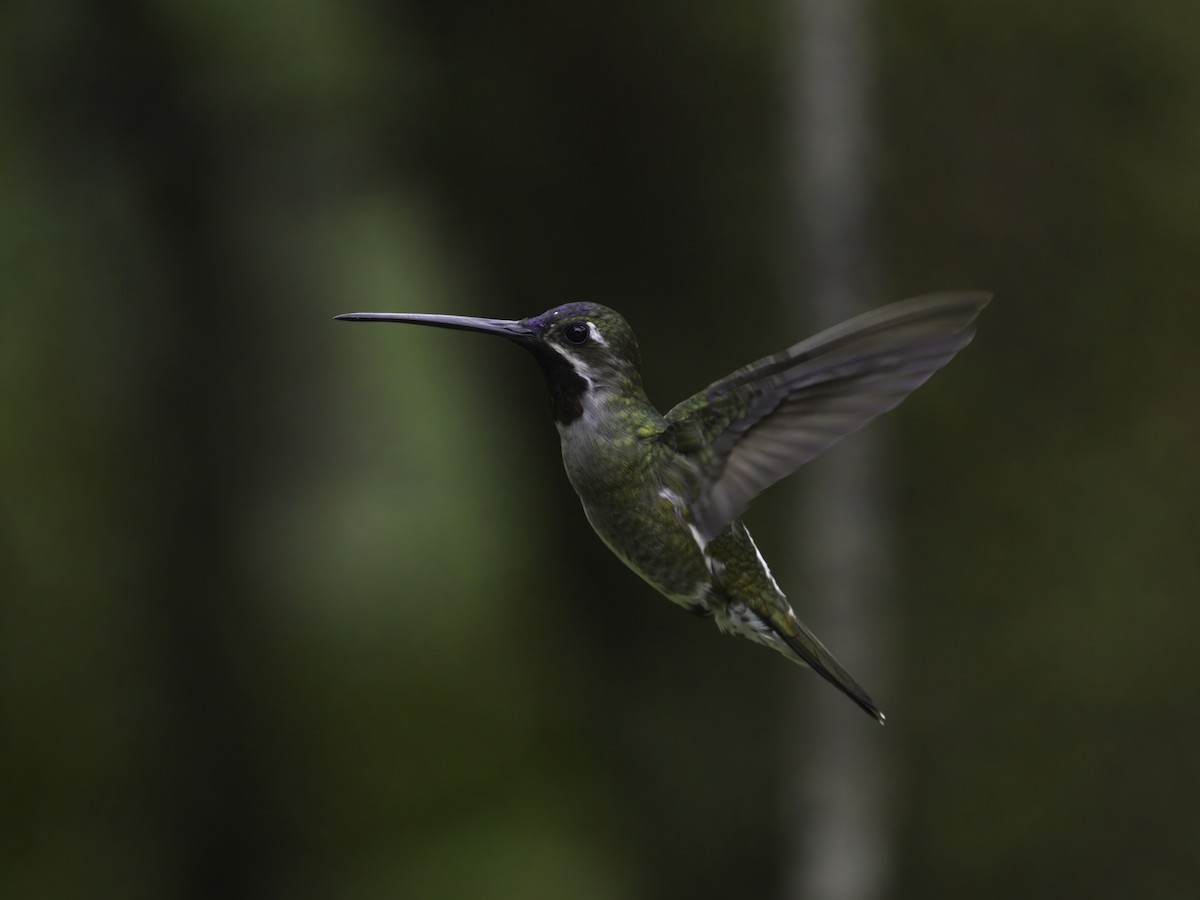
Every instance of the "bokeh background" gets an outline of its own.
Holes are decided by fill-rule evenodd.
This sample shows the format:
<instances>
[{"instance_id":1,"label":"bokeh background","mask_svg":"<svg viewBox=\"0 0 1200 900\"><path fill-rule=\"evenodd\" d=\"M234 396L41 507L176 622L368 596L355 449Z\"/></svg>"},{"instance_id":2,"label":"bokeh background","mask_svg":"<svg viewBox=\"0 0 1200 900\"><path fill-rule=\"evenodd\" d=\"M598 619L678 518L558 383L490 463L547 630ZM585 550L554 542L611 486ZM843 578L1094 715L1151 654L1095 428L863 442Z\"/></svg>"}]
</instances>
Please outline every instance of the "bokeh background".
<instances>
[{"instance_id":1,"label":"bokeh background","mask_svg":"<svg viewBox=\"0 0 1200 900\"><path fill-rule=\"evenodd\" d=\"M898 411L832 452L872 446L873 521L887 564L879 615L848 627L877 638L837 650L890 714L882 730L804 671L679 612L619 565L592 535L563 476L538 370L509 345L465 334L332 323L340 311L401 310L521 317L573 298L616 306L640 334L647 387L663 409L728 371L830 322L803 304L812 267L796 184L806 13L779 2L221 2L15 0L0 9L0 896L149 898L1192 897L1200 870L1200 467L1200 267L1200 5L1157 0L876 2L862 9L869 153L861 164L870 273L859 308L950 286L995 290L975 344ZM861 883L828 886L806 876L827 837L855 850L855 834L828 836L811 787L848 781L813 752L834 731L853 748L871 812ZM824 459L763 496L748 521L803 616L822 619L800 548L820 545L822 515L798 512L826 469Z\"/></svg>"}]
</instances>

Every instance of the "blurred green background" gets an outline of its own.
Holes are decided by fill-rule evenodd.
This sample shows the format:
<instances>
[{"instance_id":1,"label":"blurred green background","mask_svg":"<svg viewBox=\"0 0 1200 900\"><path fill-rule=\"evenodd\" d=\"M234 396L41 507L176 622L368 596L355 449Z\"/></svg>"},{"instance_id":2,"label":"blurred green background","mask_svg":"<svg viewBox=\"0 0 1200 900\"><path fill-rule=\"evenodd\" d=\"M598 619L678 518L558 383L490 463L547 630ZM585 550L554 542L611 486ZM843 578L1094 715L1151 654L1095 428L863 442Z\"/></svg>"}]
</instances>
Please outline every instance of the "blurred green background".
<instances>
[{"instance_id":1,"label":"blurred green background","mask_svg":"<svg viewBox=\"0 0 1200 900\"><path fill-rule=\"evenodd\" d=\"M767 2L214 2L19 0L0 7L0 760L2 897L620 898L784 896L793 864L796 762L834 716L884 759L890 898L1191 898L1200 870L1200 512L1200 274L1200 5L1169 2L879 2L871 8L876 293L862 307L950 286L995 290L975 343L942 375L882 423L894 559L886 680L867 683L890 717L880 730L849 703L809 710L810 674L680 613L624 569L592 535L565 480L538 370L509 345L460 334L333 324L341 311L399 310L521 317L574 298L616 306L640 334L649 393L665 408L739 365L795 340L782 286L794 256L788 220L788 17ZM791 509L819 464L764 496L748 519L803 616Z\"/></svg>"}]
</instances>

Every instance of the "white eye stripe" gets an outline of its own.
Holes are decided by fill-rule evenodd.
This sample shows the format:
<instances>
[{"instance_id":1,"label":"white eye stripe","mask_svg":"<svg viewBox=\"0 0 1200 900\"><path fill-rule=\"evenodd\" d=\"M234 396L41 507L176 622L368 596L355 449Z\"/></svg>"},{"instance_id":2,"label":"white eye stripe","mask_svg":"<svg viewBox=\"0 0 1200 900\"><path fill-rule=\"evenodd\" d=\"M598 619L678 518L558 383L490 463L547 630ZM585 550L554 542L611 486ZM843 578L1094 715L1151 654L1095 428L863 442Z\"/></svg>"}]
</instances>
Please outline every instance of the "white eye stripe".
<instances>
[{"instance_id":1,"label":"white eye stripe","mask_svg":"<svg viewBox=\"0 0 1200 900\"><path fill-rule=\"evenodd\" d=\"M609 346L593 322L586 322L591 340L603 346Z\"/></svg>"}]
</instances>

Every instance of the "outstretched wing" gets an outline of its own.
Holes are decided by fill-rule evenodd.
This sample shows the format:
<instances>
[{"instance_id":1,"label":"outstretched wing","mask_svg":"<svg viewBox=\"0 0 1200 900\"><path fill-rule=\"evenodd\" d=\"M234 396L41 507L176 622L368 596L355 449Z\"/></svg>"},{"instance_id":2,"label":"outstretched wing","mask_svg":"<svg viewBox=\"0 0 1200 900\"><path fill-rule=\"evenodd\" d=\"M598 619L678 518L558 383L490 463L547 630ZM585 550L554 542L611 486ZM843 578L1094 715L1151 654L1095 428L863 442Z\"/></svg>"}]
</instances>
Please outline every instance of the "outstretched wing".
<instances>
[{"instance_id":1,"label":"outstretched wing","mask_svg":"<svg viewBox=\"0 0 1200 900\"><path fill-rule=\"evenodd\" d=\"M839 324L786 350L743 367L673 408L666 416L668 426L659 439L687 459L697 478L687 500L701 535L708 541L743 513L753 497L876 416L893 408L970 342L974 334L972 323L992 295L979 292L946 292L897 302Z\"/></svg>"}]
</instances>

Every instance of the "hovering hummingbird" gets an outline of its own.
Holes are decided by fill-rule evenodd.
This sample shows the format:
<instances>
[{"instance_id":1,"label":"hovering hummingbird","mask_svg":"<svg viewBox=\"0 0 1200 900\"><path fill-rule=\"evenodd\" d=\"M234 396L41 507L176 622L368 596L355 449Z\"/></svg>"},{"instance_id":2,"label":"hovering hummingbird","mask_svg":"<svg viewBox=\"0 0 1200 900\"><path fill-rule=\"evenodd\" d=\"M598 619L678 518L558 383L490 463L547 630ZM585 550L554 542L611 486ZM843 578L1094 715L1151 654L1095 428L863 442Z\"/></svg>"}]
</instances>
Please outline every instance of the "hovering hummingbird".
<instances>
[{"instance_id":1,"label":"hovering hummingbird","mask_svg":"<svg viewBox=\"0 0 1200 900\"><path fill-rule=\"evenodd\" d=\"M639 350L632 329L615 310L596 304L575 301L522 320L402 313L354 313L336 316L339 320L414 324L500 335L531 351L545 375L567 475L580 498L588 520L606 545L630 568L670 600L700 616L714 618L721 631L746 637L816 671L882 724L885 717L865 691L796 616L740 518L753 497L876 416L894 407L973 339L973 322L991 296L981 292L946 292L901 301L857 317L738 370L660 415L641 385Z\"/></svg>"}]
</instances>

